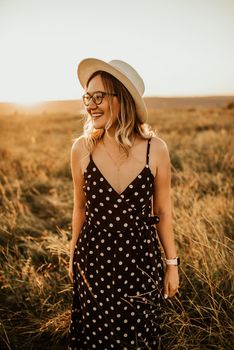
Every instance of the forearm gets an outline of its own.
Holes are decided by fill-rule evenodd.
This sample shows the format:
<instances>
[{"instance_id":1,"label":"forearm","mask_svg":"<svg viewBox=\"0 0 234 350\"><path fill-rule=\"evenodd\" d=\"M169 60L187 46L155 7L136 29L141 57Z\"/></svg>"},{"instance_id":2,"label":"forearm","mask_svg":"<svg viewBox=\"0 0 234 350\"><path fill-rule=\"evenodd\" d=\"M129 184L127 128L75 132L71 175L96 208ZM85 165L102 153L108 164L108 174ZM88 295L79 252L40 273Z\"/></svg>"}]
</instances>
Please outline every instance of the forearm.
<instances>
[{"instance_id":1,"label":"forearm","mask_svg":"<svg viewBox=\"0 0 234 350\"><path fill-rule=\"evenodd\" d=\"M83 224L85 220L85 208L81 208L79 209L73 209L72 226L72 237L70 243L70 260L74 259L73 258L75 247L80 232Z\"/></svg>"},{"instance_id":2,"label":"forearm","mask_svg":"<svg viewBox=\"0 0 234 350\"><path fill-rule=\"evenodd\" d=\"M157 230L160 241L163 247L166 259L172 259L176 257L177 256L174 238L174 235L172 225L171 217L170 213L162 213L159 215L160 219L159 223L157 225Z\"/></svg>"}]
</instances>

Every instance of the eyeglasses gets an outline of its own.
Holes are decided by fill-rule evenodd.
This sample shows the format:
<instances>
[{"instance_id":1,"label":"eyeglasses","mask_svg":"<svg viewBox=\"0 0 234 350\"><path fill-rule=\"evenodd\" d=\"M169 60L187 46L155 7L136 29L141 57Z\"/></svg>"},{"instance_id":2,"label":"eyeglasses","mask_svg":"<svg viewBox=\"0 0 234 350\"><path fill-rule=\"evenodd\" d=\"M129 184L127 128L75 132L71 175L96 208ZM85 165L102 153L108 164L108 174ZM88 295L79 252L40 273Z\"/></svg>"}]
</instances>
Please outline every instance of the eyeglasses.
<instances>
[{"instance_id":1,"label":"eyeglasses","mask_svg":"<svg viewBox=\"0 0 234 350\"><path fill-rule=\"evenodd\" d=\"M99 91L97 91L92 95L88 93L87 93L82 96L83 101L85 106L88 106L90 102L91 98L95 104L98 105L102 103L103 99L106 95L116 96L118 95L114 93L110 93Z\"/></svg>"}]
</instances>

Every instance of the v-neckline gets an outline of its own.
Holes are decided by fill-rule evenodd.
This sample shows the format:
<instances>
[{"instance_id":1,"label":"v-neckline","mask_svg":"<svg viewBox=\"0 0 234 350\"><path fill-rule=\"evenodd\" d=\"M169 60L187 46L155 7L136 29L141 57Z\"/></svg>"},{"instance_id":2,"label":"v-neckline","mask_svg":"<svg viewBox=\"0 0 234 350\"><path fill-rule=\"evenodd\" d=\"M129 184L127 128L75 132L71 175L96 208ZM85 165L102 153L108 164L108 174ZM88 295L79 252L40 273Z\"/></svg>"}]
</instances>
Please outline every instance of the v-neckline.
<instances>
[{"instance_id":1,"label":"v-neckline","mask_svg":"<svg viewBox=\"0 0 234 350\"><path fill-rule=\"evenodd\" d=\"M93 159L93 157L92 156L87 167L86 168L84 173L86 173L91 163L93 163L93 164L99 173L103 178L107 185L114 191L117 196L122 197L125 193L130 187L132 185L133 187L133 184L138 178L145 170L146 169L148 169L150 174L154 180L154 176L150 169L148 164L147 163L144 167L136 176L128 185L121 193L117 192L106 178L102 173L96 164Z\"/></svg>"}]
</instances>

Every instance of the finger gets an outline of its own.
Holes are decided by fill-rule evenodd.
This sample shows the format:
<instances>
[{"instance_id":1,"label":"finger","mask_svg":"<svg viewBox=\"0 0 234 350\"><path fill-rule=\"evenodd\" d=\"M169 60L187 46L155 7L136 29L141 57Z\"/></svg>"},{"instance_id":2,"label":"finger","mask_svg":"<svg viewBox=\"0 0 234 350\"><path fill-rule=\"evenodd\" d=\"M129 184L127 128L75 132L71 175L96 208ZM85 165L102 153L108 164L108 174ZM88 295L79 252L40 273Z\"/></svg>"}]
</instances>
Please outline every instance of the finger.
<instances>
[{"instance_id":1,"label":"finger","mask_svg":"<svg viewBox=\"0 0 234 350\"><path fill-rule=\"evenodd\" d=\"M168 284L165 284L164 287L164 298L167 299L169 294L169 291Z\"/></svg>"},{"instance_id":2,"label":"finger","mask_svg":"<svg viewBox=\"0 0 234 350\"><path fill-rule=\"evenodd\" d=\"M169 289L169 297L173 297L175 294L177 290L177 288L173 288L170 284Z\"/></svg>"},{"instance_id":3,"label":"finger","mask_svg":"<svg viewBox=\"0 0 234 350\"><path fill-rule=\"evenodd\" d=\"M70 273L69 276L72 283L73 281L73 275Z\"/></svg>"},{"instance_id":4,"label":"finger","mask_svg":"<svg viewBox=\"0 0 234 350\"><path fill-rule=\"evenodd\" d=\"M176 293L179 293L178 289L174 289L172 293L171 291L171 297L175 296Z\"/></svg>"}]
</instances>

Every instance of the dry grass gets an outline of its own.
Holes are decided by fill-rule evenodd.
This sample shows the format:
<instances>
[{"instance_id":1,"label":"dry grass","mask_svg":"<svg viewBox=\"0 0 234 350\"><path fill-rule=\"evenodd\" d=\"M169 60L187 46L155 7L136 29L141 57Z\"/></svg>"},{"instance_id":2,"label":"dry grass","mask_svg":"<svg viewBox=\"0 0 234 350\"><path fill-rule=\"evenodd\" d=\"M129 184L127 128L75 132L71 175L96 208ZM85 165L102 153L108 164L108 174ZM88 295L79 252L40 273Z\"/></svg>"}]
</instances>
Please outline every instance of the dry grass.
<instances>
[{"instance_id":1,"label":"dry grass","mask_svg":"<svg viewBox=\"0 0 234 350\"><path fill-rule=\"evenodd\" d=\"M71 286L67 271L69 258L69 241L71 236L72 194L72 184L70 170L70 150L72 139L81 133L82 123L79 116L41 114L33 117L16 115L7 118L1 117L0 172L1 289L1 322L0 341L1 349L64 349L66 345L72 299ZM181 287L179 296L169 299L165 308L164 338L165 348L170 350L233 349L233 316L232 312L233 294L233 186L233 120L234 114L233 109L221 108L201 110L193 109L186 110L170 110L150 111L150 124L157 127L159 134L167 143L171 154L173 215L175 238L182 264L180 268Z\"/></svg>"}]
</instances>

